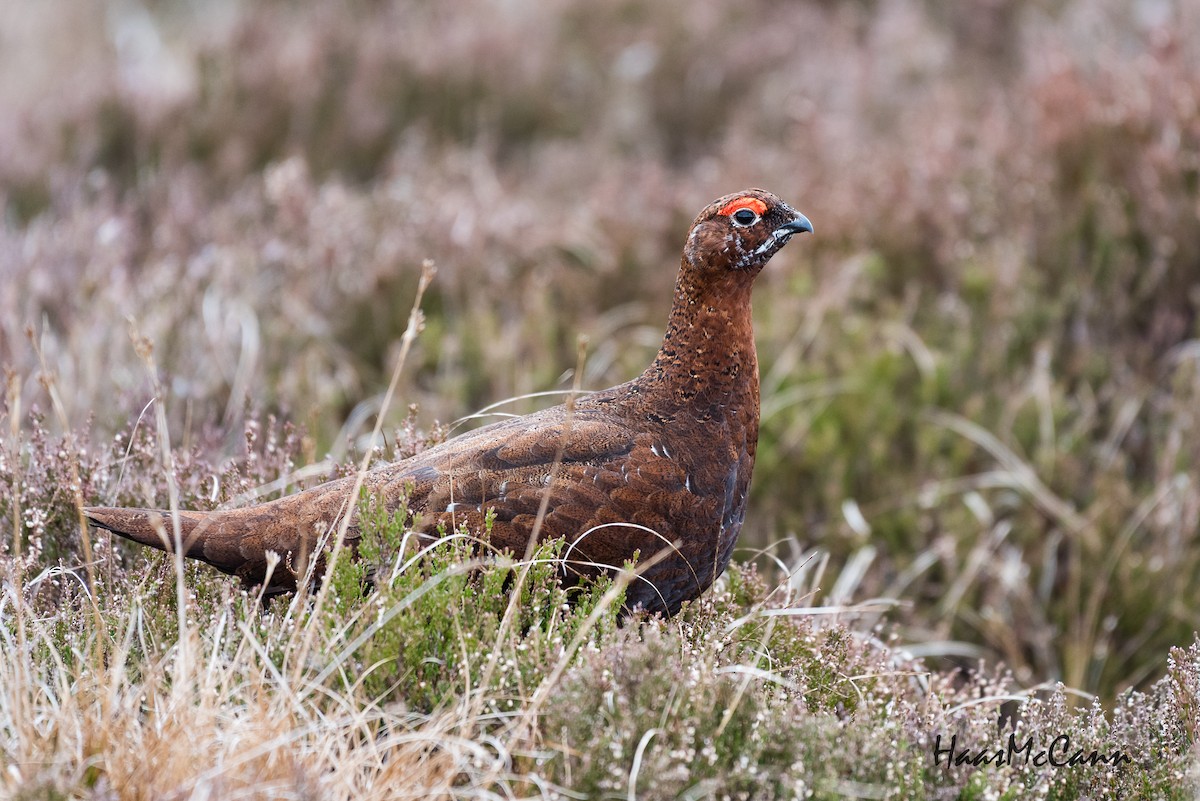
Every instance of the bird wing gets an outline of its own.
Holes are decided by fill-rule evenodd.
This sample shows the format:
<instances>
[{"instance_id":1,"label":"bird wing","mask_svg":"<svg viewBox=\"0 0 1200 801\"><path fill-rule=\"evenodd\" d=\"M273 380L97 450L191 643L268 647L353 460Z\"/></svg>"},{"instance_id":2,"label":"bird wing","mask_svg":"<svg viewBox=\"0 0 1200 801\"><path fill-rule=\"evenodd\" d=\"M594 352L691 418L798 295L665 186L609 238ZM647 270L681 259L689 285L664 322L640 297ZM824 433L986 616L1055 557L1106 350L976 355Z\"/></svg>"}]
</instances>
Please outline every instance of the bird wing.
<instances>
[{"instance_id":1,"label":"bird wing","mask_svg":"<svg viewBox=\"0 0 1200 801\"><path fill-rule=\"evenodd\" d=\"M630 588L628 599L651 608L678 608L676 598L692 596L712 582L712 565L700 555L712 544L703 535L719 536L718 526L709 526L706 521L719 521L725 494L700 495L689 478L688 468L664 447L652 428L634 431L627 421L615 421L600 412L583 409L569 420L558 414L512 420L451 441L451 450L437 450L376 473L376 491L386 499L406 499L409 510L419 514L415 528L430 535L463 527L473 533L486 531L489 546L525 557L537 543L560 538L569 541L563 552L565 570L581 576L621 567L637 551L643 561L664 548L678 549L683 559L669 560ZM684 531L697 531L701 537L684 541Z\"/></svg>"},{"instance_id":2,"label":"bird wing","mask_svg":"<svg viewBox=\"0 0 1200 801\"><path fill-rule=\"evenodd\" d=\"M543 515L537 540L577 534L582 528L615 519L621 496L630 493L630 482L648 492L654 488L629 471L642 456L652 459L648 435L638 433L604 415L581 410L570 416L559 406L544 413L502 422L460 437L417 457L373 474L371 487L387 500L405 498L411 511L420 513L419 531L453 530L463 523L473 531L482 530L485 516L492 517L490 541L493 546L524 554L529 546L539 511Z\"/></svg>"}]
</instances>

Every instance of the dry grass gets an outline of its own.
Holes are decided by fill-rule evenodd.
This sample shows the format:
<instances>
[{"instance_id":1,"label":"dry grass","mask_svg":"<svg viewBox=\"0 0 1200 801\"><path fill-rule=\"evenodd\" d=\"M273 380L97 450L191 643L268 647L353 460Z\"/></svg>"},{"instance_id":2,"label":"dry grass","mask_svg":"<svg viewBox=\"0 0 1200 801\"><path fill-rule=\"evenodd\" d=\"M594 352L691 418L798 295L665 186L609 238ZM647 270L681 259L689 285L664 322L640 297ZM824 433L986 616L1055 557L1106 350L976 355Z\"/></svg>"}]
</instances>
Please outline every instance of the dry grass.
<instances>
[{"instance_id":1,"label":"dry grass","mask_svg":"<svg viewBox=\"0 0 1200 801\"><path fill-rule=\"evenodd\" d=\"M461 542L450 539L427 557L384 570L404 527L378 518L366 541L378 544L374 591L363 596L356 563L339 562L324 611L299 597L261 610L257 599L198 569L187 569L185 607L176 607L170 558L138 584L99 577L90 585L77 573L23 577L10 562L0 603L0 718L4 793L13 798L472 798L714 795L736 797L877 797L1190 798L1200 672L1200 646L1174 653L1168 676L1146 694L1126 693L1108 717L1098 703L1075 712L1061 687L1019 691L1005 674L936 674L862 627L872 607L810 608L807 587L790 580L772 589L753 572L736 565L709 595L674 620L643 619L616 626L621 584L584 589L568 604L549 551L534 556L521 591L498 591L525 564L500 561L481 569ZM1125 752L1135 763L1048 769L1025 764L986 771L931 764L938 736L977 751L1003 749L1010 729L996 729L996 710L1004 703L1020 703L1017 743L1033 737L1037 751L1062 734L1086 754ZM102 627L86 611L95 603Z\"/></svg>"},{"instance_id":2,"label":"dry grass","mask_svg":"<svg viewBox=\"0 0 1200 801\"><path fill-rule=\"evenodd\" d=\"M967 699L1062 683L1105 700L1109 724L1066 695L1026 713L1029 724L1146 744L1153 728L1177 733L1136 794L1184 790L1195 728L1194 652L1185 652L1200 625L1200 392L1196 268L1200 258L1200 52L1198 3L1059 2L587 2L429 4L356 2L343 11L284 3L46 3L0 8L0 362L7 375L0 440L0 563L3 567L0 756L6 791L29 798L80 795L395 795L423 782L450 795L548 793L550 785L609 795L754 794L749 765L803 785L830 796L893 788L898 797L996 797L1011 778L1046 798L1116 793L1132 775L1063 787L991 770L977 778L929 771L927 734L948 719L982 733L996 706ZM810 215L820 235L788 248L762 277L755 308L763 378L763 432L742 554L781 587L767 607L820 608L886 598L841 628L775 616L761 648L724 653L719 632L763 599L728 586L680 621L604 632L563 667L535 647L523 684L424 692L400 675L371 690L320 677L356 605L252 613L253 603L205 573L128 551L81 529L77 501L209 507L318 482L372 453L378 428L398 455L443 435L442 425L506 397L518 413L545 402L539 391L607 386L636 374L658 346L683 230L710 198L752 183L773 189ZM816 679L802 649L774 641L780 636L847 641L845 676L896 672L855 708L794 706ZM440 264L389 415L379 417L425 258ZM419 655L442 621L432 606L392 643ZM921 683L876 623L940 671ZM1011 679L952 672L980 658L1009 667ZM494 700L528 713L530 698L548 699L515 730ZM591 342L581 375L573 372L579 334ZM884 710L907 710L893 743Z\"/></svg>"}]
</instances>

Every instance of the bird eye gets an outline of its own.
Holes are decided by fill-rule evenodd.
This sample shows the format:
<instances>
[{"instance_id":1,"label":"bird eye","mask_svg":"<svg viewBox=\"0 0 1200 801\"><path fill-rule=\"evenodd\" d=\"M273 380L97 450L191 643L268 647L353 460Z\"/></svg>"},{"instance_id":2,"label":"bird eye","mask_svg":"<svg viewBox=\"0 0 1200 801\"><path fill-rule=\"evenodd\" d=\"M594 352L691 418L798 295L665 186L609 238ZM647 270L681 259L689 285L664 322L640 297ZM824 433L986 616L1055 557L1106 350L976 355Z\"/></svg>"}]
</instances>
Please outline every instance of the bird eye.
<instances>
[{"instance_id":1,"label":"bird eye","mask_svg":"<svg viewBox=\"0 0 1200 801\"><path fill-rule=\"evenodd\" d=\"M735 223L742 227L747 227L752 225L758 221L759 217L754 211L748 208L742 208L733 213L732 218Z\"/></svg>"}]
</instances>

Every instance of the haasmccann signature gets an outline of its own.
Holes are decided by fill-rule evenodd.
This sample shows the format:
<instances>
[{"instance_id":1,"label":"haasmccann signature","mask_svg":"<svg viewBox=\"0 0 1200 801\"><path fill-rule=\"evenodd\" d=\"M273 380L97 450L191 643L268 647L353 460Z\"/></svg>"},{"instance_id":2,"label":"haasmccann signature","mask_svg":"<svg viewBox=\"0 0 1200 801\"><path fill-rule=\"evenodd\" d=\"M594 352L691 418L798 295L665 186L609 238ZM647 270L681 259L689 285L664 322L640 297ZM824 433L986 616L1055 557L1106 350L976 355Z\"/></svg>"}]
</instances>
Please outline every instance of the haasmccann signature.
<instances>
[{"instance_id":1,"label":"haasmccann signature","mask_svg":"<svg viewBox=\"0 0 1200 801\"><path fill-rule=\"evenodd\" d=\"M1070 736L1062 733L1056 737L1044 748L1036 749L1033 736L1029 736L1023 743L1019 743L1014 733L1009 735L1006 746L995 749L982 749L958 748L957 735L950 736L949 745L943 746L942 734L937 734L933 754L935 767L944 764L946 768L965 765L978 766L992 765L1001 766L1019 766L1030 765L1034 767L1066 768L1083 766L1132 764L1134 758L1117 748L1107 753L1095 749L1072 748Z\"/></svg>"}]
</instances>

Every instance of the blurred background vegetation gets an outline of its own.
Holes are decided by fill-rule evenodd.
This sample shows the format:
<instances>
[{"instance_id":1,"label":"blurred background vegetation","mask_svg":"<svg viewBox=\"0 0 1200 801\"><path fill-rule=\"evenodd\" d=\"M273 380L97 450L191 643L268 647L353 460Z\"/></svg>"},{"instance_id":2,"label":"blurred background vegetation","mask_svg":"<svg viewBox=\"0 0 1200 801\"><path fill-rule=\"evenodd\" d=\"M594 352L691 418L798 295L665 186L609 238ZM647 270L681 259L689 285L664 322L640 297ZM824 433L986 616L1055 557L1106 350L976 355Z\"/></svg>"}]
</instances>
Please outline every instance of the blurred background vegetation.
<instances>
[{"instance_id":1,"label":"blurred background vegetation","mask_svg":"<svg viewBox=\"0 0 1200 801\"><path fill-rule=\"evenodd\" d=\"M662 332L684 232L695 213L712 198L753 184L775 191L811 217L818 233L788 247L761 277L754 305L763 381L763 427L742 559L765 550L792 567L826 571L815 604L885 596L902 602L888 617L923 652L1004 659L1022 683L1054 679L1107 695L1162 675L1168 646L1189 644L1200 625L1200 337L1200 3L1195 0L800 0L651 0L291 3L43 2L0 5L0 365L9 370L0 465L0 548L35 564L78 561L67 458L80 457L85 501L164 505L161 456L129 433L155 389L130 337L131 323L151 344L189 504L211 504L231 494L247 459L279 466L356 452L388 380L424 258L440 267L424 306L428 324L402 378L395 428L412 402L418 433L507 397L570 386L578 336L588 337L585 389L630 379L652 358ZM52 374L62 413L52 415L46 375ZM546 405L542 398L510 404L510 412ZM266 414L303 429L265 427Z\"/></svg>"}]
</instances>

